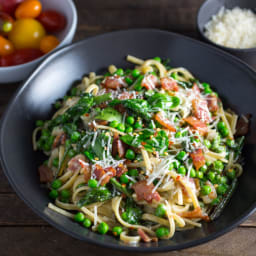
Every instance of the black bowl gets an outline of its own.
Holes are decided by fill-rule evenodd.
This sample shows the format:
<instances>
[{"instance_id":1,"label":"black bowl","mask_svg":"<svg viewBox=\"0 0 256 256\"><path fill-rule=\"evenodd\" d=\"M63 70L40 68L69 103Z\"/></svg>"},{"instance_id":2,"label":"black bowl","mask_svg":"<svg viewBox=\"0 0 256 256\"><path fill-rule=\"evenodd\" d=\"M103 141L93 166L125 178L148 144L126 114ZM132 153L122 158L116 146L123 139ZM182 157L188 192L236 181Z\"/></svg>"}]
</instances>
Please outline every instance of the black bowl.
<instances>
[{"instance_id":1,"label":"black bowl","mask_svg":"<svg viewBox=\"0 0 256 256\"><path fill-rule=\"evenodd\" d=\"M246 65L236 58L222 51L183 36L163 31L146 29L144 30L132 30L110 33L85 40L60 50L47 58L18 91L9 106L2 120L1 126L0 139L1 146L0 150L2 164L5 173L10 183L20 197L39 215L45 220L57 228L74 237L92 243L113 248L134 251L167 251L180 249L200 244L215 238L230 230L246 219L254 210L256 203L256 157L256 134L252 132L256 125L256 103L255 99L256 91L256 73ZM225 106L233 109L239 113L253 113L251 132L248 135L243 155L245 159L245 171L241 178L237 189L232 199L219 219L210 223L203 223L203 227L176 233L172 240L164 240L150 244L141 243L136 247L126 245L109 235L103 236L88 230L69 219L47 208L49 201L46 190L40 187L37 166L42 162L42 155L32 151L31 135L34 128L35 120L49 118L54 101L63 96L75 81L80 80L84 74L93 71L100 72L110 64L114 64L120 67L132 67L124 60L127 53L145 59L157 56L170 58L172 66L183 66L189 69L196 77L211 84L219 93L224 100Z\"/></svg>"},{"instance_id":2,"label":"black bowl","mask_svg":"<svg viewBox=\"0 0 256 256\"><path fill-rule=\"evenodd\" d=\"M227 51L232 54L233 54L249 64L250 65L256 69L256 47L254 48L242 49L237 49L223 46L215 43L207 38L204 33L204 27L207 22L210 21L211 17L219 12L219 11L223 6L228 9L231 9L235 7L238 7L246 9L250 9L255 12L256 9L255 0L206 0L202 5L199 10L197 16L197 27L200 34L203 39L208 42L222 49Z\"/></svg>"}]
</instances>

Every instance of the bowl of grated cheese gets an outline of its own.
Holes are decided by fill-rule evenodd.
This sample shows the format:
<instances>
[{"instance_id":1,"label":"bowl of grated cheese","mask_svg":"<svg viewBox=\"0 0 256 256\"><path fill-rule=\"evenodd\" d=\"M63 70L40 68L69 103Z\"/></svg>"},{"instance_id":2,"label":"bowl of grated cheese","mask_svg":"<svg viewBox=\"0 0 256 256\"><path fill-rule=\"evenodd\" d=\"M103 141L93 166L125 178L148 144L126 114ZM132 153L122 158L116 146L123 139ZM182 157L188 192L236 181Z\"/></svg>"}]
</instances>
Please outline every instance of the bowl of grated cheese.
<instances>
[{"instance_id":1,"label":"bowl of grated cheese","mask_svg":"<svg viewBox=\"0 0 256 256\"><path fill-rule=\"evenodd\" d=\"M235 55L256 69L256 9L255 0L208 0L203 3L198 12L197 19L197 27L199 32L204 40Z\"/></svg>"}]
</instances>

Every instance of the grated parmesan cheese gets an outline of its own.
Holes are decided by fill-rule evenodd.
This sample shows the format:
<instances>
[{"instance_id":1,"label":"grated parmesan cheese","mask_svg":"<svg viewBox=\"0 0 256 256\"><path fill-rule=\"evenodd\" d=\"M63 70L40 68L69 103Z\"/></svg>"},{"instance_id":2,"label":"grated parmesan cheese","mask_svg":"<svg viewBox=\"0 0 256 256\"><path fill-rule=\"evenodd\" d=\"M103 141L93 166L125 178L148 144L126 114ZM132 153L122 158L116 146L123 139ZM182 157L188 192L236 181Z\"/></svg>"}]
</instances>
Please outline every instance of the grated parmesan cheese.
<instances>
[{"instance_id":1,"label":"grated parmesan cheese","mask_svg":"<svg viewBox=\"0 0 256 256\"><path fill-rule=\"evenodd\" d=\"M243 9L236 7L230 10L226 9L222 7L217 14L213 16L211 20L205 25L205 36L212 41L220 45L233 48L251 48L256 47L256 14L252 11L248 9Z\"/></svg>"}]
</instances>

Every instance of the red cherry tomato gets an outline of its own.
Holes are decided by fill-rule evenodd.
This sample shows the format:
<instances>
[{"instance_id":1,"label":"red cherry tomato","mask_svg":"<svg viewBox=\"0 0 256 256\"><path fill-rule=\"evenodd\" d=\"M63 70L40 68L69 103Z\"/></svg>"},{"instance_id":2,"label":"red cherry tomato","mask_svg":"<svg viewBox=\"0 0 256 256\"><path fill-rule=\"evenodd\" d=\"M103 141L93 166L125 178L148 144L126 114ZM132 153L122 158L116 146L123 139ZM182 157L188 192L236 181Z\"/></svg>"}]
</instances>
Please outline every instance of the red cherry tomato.
<instances>
[{"instance_id":1,"label":"red cherry tomato","mask_svg":"<svg viewBox=\"0 0 256 256\"><path fill-rule=\"evenodd\" d=\"M40 22L48 32L56 32L60 31L65 28L66 24L66 18L60 13L56 11L52 10L45 10L47 11L43 11L38 18L38 19Z\"/></svg>"},{"instance_id":2,"label":"red cherry tomato","mask_svg":"<svg viewBox=\"0 0 256 256\"><path fill-rule=\"evenodd\" d=\"M36 0L25 0L24 2L19 5L15 11L15 16L17 19L28 18L34 18L38 17L41 12L42 8L40 1Z\"/></svg>"},{"instance_id":3,"label":"red cherry tomato","mask_svg":"<svg viewBox=\"0 0 256 256\"><path fill-rule=\"evenodd\" d=\"M0 34L5 35L12 30L14 22L13 18L8 14L3 12L0 12Z\"/></svg>"},{"instance_id":4,"label":"red cherry tomato","mask_svg":"<svg viewBox=\"0 0 256 256\"><path fill-rule=\"evenodd\" d=\"M16 8L17 8L18 4L19 4L25 0L0 0L0 11L6 12L7 13L11 15L13 15Z\"/></svg>"},{"instance_id":5,"label":"red cherry tomato","mask_svg":"<svg viewBox=\"0 0 256 256\"><path fill-rule=\"evenodd\" d=\"M0 59L0 65L1 67L18 65L26 63L36 59L42 56L43 54L40 50L36 49L31 49L27 48L29 49L23 49L17 50L13 53L9 55L5 56L2 56Z\"/></svg>"}]
</instances>

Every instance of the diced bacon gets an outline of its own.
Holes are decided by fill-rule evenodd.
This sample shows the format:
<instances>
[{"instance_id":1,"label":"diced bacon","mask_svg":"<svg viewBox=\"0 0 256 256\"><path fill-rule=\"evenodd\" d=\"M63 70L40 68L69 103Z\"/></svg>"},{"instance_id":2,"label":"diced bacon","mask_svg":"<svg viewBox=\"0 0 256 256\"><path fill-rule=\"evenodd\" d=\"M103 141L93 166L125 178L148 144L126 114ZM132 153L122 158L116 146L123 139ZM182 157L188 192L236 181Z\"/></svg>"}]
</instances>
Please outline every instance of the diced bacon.
<instances>
[{"instance_id":1,"label":"diced bacon","mask_svg":"<svg viewBox=\"0 0 256 256\"><path fill-rule=\"evenodd\" d=\"M175 127L172 125L170 121L166 118L162 112L158 112L155 116L155 120L160 123L163 127L167 128L169 131L174 132L176 131Z\"/></svg>"},{"instance_id":2,"label":"diced bacon","mask_svg":"<svg viewBox=\"0 0 256 256\"><path fill-rule=\"evenodd\" d=\"M199 218L204 220L209 221L209 216L207 214L203 214L203 213L200 207L198 207L193 210L188 212L184 212L178 213L178 215L184 218L194 219L195 218Z\"/></svg>"},{"instance_id":3,"label":"diced bacon","mask_svg":"<svg viewBox=\"0 0 256 256\"><path fill-rule=\"evenodd\" d=\"M190 153L190 157L192 158L194 166L195 166L196 170L199 170L205 163L205 157L204 157L202 149L196 149L194 152Z\"/></svg>"},{"instance_id":4,"label":"diced bacon","mask_svg":"<svg viewBox=\"0 0 256 256\"><path fill-rule=\"evenodd\" d=\"M250 114L245 114L247 115L241 115L238 120L236 127L236 134L234 135L239 136L244 136L248 133L249 129L250 120L251 116Z\"/></svg>"},{"instance_id":5,"label":"diced bacon","mask_svg":"<svg viewBox=\"0 0 256 256\"><path fill-rule=\"evenodd\" d=\"M193 100L192 99L192 104L193 112L194 116L200 120L205 123L209 123L211 121L211 117L207 104L206 100L201 99L197 98Z\"/></svg>"},{"instance_id":6,"label":"diced bacon","mask_svg":"<svg viewBox=\"0 0 256 256\"><path fill-rule=\"evenodd\" d=\"M114 135L112 146L112 156L115 157L118 155L121 158L123 158L125 154L125 145L119 138L119 136L116 132Z\"/></svg>"},{"instance_id":7,"label":"diced bacon","mask_svg":"<svg viewBox=\"0 0 256 256\"><path fill-rule=\"evenodd\" d=\"M52 145L52 149L53 149L59 146L64 144L66 140L66 135L63 131L62 133L58 134L55 138Z\"/></svg>"},{"instance_id":8,"label":"diced bacon","mask_svg":"<svg viewBox=\"0 0 256 256\"><path fill-rule=\"evenodd\" d=\"M113 107L119 112L122 113L122 114L126 112L126 111L125 107L121 104L118 104Z\"/></svg>"},{"instance_id":9,"label":"diced bacon","mask_svg":"<svg viewBox=\"0 0 256 256\"><path fill-rule=\"evenodd\" d=\"M115 75L116 76L110 76L105 79L102 84L103 87L115 90L119 88L125 87L127 86L123 79L119 76Z\"/></svg>"},{"instance_id":10,"label":"diced bacon","mask_svg":"<svg viewBox=\"0 0 256 256\"><path fill-rule=\"evenodd\" d=\"M134 97L136 96L132 93L126 92L121 92L123 93L119 94L117 98L121 100L130 99L136 98Z\"/></svg>"},{"instance_id":11,"label":"diced bacon","mask_svg":"<svg viewBox=\"0 0 256 256\"><path fill-rule=\"evenodd\" d=\"M206 96L208 97L206 98L209 111L212 112L216 112L218 109L218 99L216 95L208 95L210 96Z\"/></svg>"},{"instance_id":12,"label":"diced bacon","mask_svg":"<svg viewBox=\"0 0 256 256\"><path fill-rule=\"evenodd\" d=\"M51 169L47 166L46 165L43 165L39 166L38 170L40 178L40 182L43 183L51 182L53 179L53 173Z\"/></svg>"},{"instance_id":13,"label":"diced bacon","mask_svg":"<svg viewBox=\"0 0 256 256\"><path fill-rule=\"evenodd\" d=\"M119 177L123 174L127 172L129 170L126 168L127 167L122 164L119 164L116 168L116 176Z\"/></svg>"},{"instance_id":14,"label":"diced bacon","mask_svg":"<svg viewBox=\"0 0 256 256\"><path fill-rule=\"evenodd\" d=\"M162 89L169 91L176 91L176 93L179 89L179 88L176 81L174 79L165 77L166 78L161 78L160 81Z\"/></svg>"},{"instance_id":15,"label":"diced bacon","mask_svg":"<svg viewBox=\"0 0 256 256\"><path fill-rule=\"evenodd\" d=\"M84 161L85 162L86 160L85 156L81 154L77 155L71 159L68 163L68 169L74 172L80 170L82 167L80 161Z\"/></svg>"},{"instance_id":16,"label":"diced bacon","mask_svg":"<svg viewBox=\"0 0 256 256\"><path fill-rule=\"evenodd\" d=\"M112 167L110 167L103 169L100 165L96 164L95 167L94 171L94 175L95 175L97 180L99 181L105 174L109 172L109 174L104 177L102 181L101 179L101 184L102 186L108 183L111 177L115 176L116 174L116 170Z\"/></svg>"},{"instance_id":17,"label":"diced bacon","mask_svg":"<svg viewBox=\"0 0 256 256\"><path fill-rule=\"evenodd\" d=\"M108 123L108 121L104 120L98 120L95 122L99 125L107 125Z\"/></svg>"},{"instance_id":18,"label":"diced bacon","mask_svg":"<svg viewBox=\"0 0 256 256\"><path fill-rule=\"evenodd\" d=\"M199 132L199 134L203 136L207 134L208 130L208 128L206 124L194 117L191 116L189 117L182 119L195 129Z\"/></svg>"},{"instance_id":19,"label":"diced bacon","mask_svg":"<svg viewBox=\"0 0 256 256\"><path fill-rule=\"evenodd\" d=\"M91 176L91 168L89 164L87 162L85 166L84 164L83 170L85 183L86 183L90 180Z\"/></svg>"},{"instance_id":20,"label":"diced bacon","mask_svg":"<svg viewBox=\"0 0 256 256\"><path fill-rule=\"evenodd\" d=\"M144 232L145 231L140 228L138 228L138 233L141 238L144 242L151 242L152 239Z\"/></svg>"},{"instance_id":21,"label":"diced bacon","mask_svg":"<svg viewBox=\"0 0 256 256\"><path fill-rule=\"evenodd\" d=\"M158 80L157 77L151 74L150 75L146 75L143 79L141 85L143 87L144 87L149 90L153 90L157 85L158 84Z\"/></svg>"},{"instance_id":22,"label":"diced bacon","mask_svg":"<svg viewBox=\"0 0 256 256\"><path fill-rule=\"evenodd\" d=\"M142 180L134 184L132 187L134 189L138 200L144 200L150 203L151 203L153 199L157 201L160 201L161 198L158 192L153 192L154 186L152 183L148 185L146 180Z\"/></svg>"}]
</instances>

